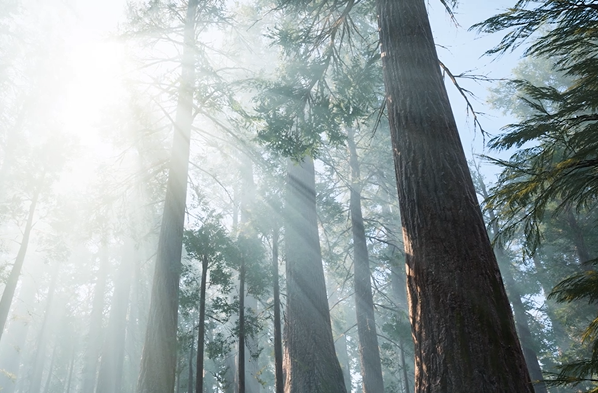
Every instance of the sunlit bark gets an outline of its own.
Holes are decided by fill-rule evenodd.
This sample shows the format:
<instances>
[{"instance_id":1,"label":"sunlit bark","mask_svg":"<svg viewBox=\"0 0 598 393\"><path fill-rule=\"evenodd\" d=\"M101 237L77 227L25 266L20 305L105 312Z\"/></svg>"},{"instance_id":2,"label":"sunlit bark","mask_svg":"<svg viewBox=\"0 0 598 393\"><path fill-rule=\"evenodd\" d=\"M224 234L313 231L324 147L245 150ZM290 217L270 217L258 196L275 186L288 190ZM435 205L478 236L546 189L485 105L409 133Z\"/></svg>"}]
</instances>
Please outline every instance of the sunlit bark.
<instances>
[{"instance_id":1,"label":"sunlit bark","mask_svg":"<svg viewBox=\"0 0 598 393\"><path fill-rule=\"evenodd\" d=\"M415 393L450 392L532 392L531 383L496 260L488 238L441 74L424 0L378 0L379 27L387 104L394 155L407 265L407 282L410 315L415 346Z\"/></svg>"},{"instance_id":2,"label":"sunlit bark","mask_svg":"<svg viewBox=\"0 0 598 393\"><path fill-rule=\"evenodd\" d=\"M331 329L330 316L319 239L316 208L315 177L313 160L307 156L300 164L289 162L287 180L285 226L287 293L287 303L285 325L285 333L286 351L284 357L284 367L286 372L285 393L346 393L342 371L335 352Z\"/></svg>"},{"instance_id":3,"label":"sunlit bark","mask_svg":"<svg viewBox=\"0 0 598 393\"><path fill-rule=\"evenodd\" d=\"M195 34L195 23L198 0L189 0L185 20L182 65L174 130L174 137L165 199L150 304L148 323L142 357L137 393L170 393L174 392L177 346L177 330L179 285L188 172L190 149L190 136L193 113L194 62L193 49Z\"/></svg>"}]
</instances>

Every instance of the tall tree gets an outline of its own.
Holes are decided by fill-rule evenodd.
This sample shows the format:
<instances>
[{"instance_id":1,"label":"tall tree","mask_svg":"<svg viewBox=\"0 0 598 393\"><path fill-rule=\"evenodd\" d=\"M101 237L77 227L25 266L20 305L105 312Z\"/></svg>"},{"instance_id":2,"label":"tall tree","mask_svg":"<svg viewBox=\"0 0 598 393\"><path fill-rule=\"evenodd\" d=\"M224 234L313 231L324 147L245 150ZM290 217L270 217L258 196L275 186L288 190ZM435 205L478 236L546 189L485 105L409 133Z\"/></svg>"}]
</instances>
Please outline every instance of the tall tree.
<instances>
[{"instance_id":1,"label":"tall tree","mask_svg":"<svg viewBox=\"0 0 598 393\"><path fill-rule=\"evenodd\" d=\"M441 74L424 0L378 0L377 5L386 97L394 155L407 266L407 284L412 332L415 343L415 392L469 391L474 392L532 392L532 387L515 329L513 318L498 266L488 237Z\"/></svg>"},{"instance_id":2,"label":"tall tree","mask_svg":"<svg viewBox=\"0 0 598 393\"><path fill-rule=\"evenodd\" d=\"M30 205L22 239L16 259L4 288L0 302L0 338L1 338L5 327L8 315L13 299L27 252L29 241L34 224L34 217L40 194L39 185L34 192Z\"/></svg>"},{"instance_id":3,"label":"tall tree","mask_svg":"<svg viewBox=\"0 0 598 393\"><path fill-rule=\"evenodd\" d=\"M284 365L286 372L285 393L346 393L342 371L335 352L328 305L317 223L314 162L310 157L305 157L301 163L289 162L288 169L286 198L285 227L287 289L287 302L285 326L285 334L286 350L284 360Z\"/></svg>"},{"instance_id":4,"label":"tall tree","mask_svg":"<svg viewBox=\"0 0 598 393\"><path fill-rule=\"evenodd\" d=\"M193 90L195 75L195 64L193 50L195 39L195 25L198 0L189 0L185 18L181 76L179 82L177 107L174 128L174 139L171 153L168 179L152 289L148 322L137 389L138 393L170 393L174 391L177 343L178 298L187 184L190 149L190 138L193 115Z\"/></svg>"},{"instance_id":5,"label":"tall tree","mask_svg":"<svg viewBox=\"0 0 598 393\"><path fill-rule=\"evenodd\" d=\"M371 276L365 230L361 205L361 179L359 161L355 139L355 128L349 127L347 141L349 150L351 173L350 202L351 224L353 240L353 253L355 297L361 366L364 393L382 393L384 389L374 312L374 308L370 276Z\"/></svg>"}]
</instances>

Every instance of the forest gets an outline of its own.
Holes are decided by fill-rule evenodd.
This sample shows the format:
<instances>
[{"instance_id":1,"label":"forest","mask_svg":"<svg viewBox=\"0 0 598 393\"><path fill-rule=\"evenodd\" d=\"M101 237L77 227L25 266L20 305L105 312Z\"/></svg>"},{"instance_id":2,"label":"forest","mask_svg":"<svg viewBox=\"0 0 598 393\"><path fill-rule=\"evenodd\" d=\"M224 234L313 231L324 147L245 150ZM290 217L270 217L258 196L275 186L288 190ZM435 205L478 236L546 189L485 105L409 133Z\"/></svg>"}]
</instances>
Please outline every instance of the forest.
<instances>
[{"instance_id":1,"label":"forest","mask_svg":"<svg viewBox=\"0 0 598 393\"><path fill-rule=\"evenodd\" d=\"M0 393L598 393L598 1L594 0L499 0L486 4L465 0L112 0L94 3L82 0L0 0ZM474 61L485 61L495 72L479 71Z\"/></svg>"}]
</instances>

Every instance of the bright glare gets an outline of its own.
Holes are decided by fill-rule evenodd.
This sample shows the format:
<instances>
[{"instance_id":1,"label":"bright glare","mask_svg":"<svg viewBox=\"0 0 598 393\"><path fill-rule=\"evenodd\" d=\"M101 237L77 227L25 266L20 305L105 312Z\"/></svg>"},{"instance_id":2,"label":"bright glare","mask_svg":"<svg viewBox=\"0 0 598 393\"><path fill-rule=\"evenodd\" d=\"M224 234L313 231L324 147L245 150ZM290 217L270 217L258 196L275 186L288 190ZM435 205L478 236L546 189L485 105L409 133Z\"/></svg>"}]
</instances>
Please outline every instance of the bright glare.
<instances>
[{"instance_id":1,"label":"bright glare","mask_svg":"<svg viewBox=\"0 0 598 393\"><path fill-rule=\"evenodd\" d=\"M115 153L110 142L100 135L100 129L106 127L112 109L118 105L122 100L124 89L122 77L124 71L125 51L123 45L116 42L102 41L82 43L74 48L67 60L67 67L72 73L65 89L66 93L66 99L62 115L65 132L79 142L81 153L75 161L72 169L62 181L61 188L81 187L91 179L98 164L114 157Z\"/></svg>"}]
</instances>

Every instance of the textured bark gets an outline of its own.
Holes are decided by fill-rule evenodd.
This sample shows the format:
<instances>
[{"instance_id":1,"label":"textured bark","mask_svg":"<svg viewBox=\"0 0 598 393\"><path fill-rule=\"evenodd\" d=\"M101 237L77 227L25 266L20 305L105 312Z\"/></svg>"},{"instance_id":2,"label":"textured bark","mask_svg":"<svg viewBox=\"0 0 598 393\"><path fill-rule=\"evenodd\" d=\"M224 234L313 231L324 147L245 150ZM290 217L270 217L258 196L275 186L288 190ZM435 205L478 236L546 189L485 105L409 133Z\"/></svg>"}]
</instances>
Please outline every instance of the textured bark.
<instances>
[{"instance_id":1,"label":"textured bark","mask_svg":"<svg viewBox=\"0 0 598 393\"><path fill-rule=\"evenodd\" d=\"M407 285L412 332L415 344L415 392L519 392L532 392L532 387L516 332L510 307L497 264L485 227L440 70L424 0L378 0L379 27L386 94L403 229L407 269Z\"/></svg>"},{"instance_id":2,"label":"textured bark","mask_svg":"<svg viewBox=\"0 0 598 393\"><path fill-rule=\"evenodd\" d=\"M280 305L279 271L278 269L279 249L279 229L277 224L274 225L272 240L273 244L272 259L273 294L274 320L274 340L275 374L275 393L284 393L283 357L282 344L282 331Z\"/></svg>"},{"instance_id":3,"label":"textured bark","mask_svg":"<svg viewBox=\"0 0 598 393\"><path fill-rule=\"evenodd\" d=\"M193 48L195 32L195 23L198 0L189 0L186 15L184 31L184 42L182 58L182 71L179 85L173 144L170 160L169 172L162 221L158 243L158 248L151 296L148 322L137 388L137 393L173 393L175 384L179 285L188 172L190 149L190 137L193 114L194 63Z\"/></svg>"},{"instance_id":4,"label":"textured bark","mask_svg":"<svg viewBox=\"0 0 598 393\"><path fill-rule=\"evenodd\" d=\"M131 288L131 283L132 269L134 265L134 246L130 240L124 245L125 249L121 263L118 272L115 285L115 289L111 305L107 329L107 334L104 341L100 363L96 391L95 393L120 393L122 388L122 382L125 351L126 323L127 313Z\"/></svg>"},{"instance_id":5,"label":"textured bark","mask_svg":"<svg viewBox=\"0 0 598 393\"><path fill-rule=\"evenodd\" d=\"M205 321L206 299L207 276L208 270L208 260L205 255L202 260L202 268L200 290L200 304L199 313L198 330L196 370L196 393L203 393L204 379L204 357L205 335Z\"/></svg>"},{"instance_id":6,"label":"textured bark","mask_svg":"<svg viewBox=\"0 0 598 393\"><path fill-rule=\"evenodd\" d=\"M329 307L327 299L325 281L319 241L316 206L314 162L308 157L300 164L290 162L288 167L286 201L285 227L287 291L287 308L285 324L285 334L286 350L284 360L284 367L286 372L285 393L346 393L342 371L335 352L331 328Z\"/></svg>"},{"instance_id":7,"label":"textured bark","mask_svg":"<svg viewBox=\"0 0 598 393\"><path fill-rule=\"evenodd\" d=\"M361 198L360 171L353 129L349 129L347 142L349 146L351 174L350 207L354 257L354 281L357 325L358 329L359 347L363 388L363 393L383 393L384 387L375 320L373 300L370 277L369 257L368 252L361 206Z\"/></svg>"},{"instance_id":8,"label":"textured bark","mask_svg":"<svg viewBox=\"0 0 598 393\"><path fill-rule=\"evenodd\" d=\"M107 241L104 237L101 242L100 257L100 265L97 274L97 280L94 289L94 294L92 304L92 308L89 321L89 331L86 342L86 347L83 367L82 372L81 393L93 392L96 384L98 361L101 349L102 339L102 325L105 301L104 301L106 290L108 270L109 270L109 259L107 247Z\"/></svg>"},{"instance_id":9,"label":"textured bark","mask_svg":"<svg viewBox=\"0 0 598 393\"><path fill-rule=\"evenodd\" d=\"M33 226L33 220L40 192L37 189L34 194L30 205L27 219L22 239L16 259L6 283L0 302L0 339L1 339L6 323L8 315L14 296L21 272L26 255Z\"/></svg>"}]
</instances>

